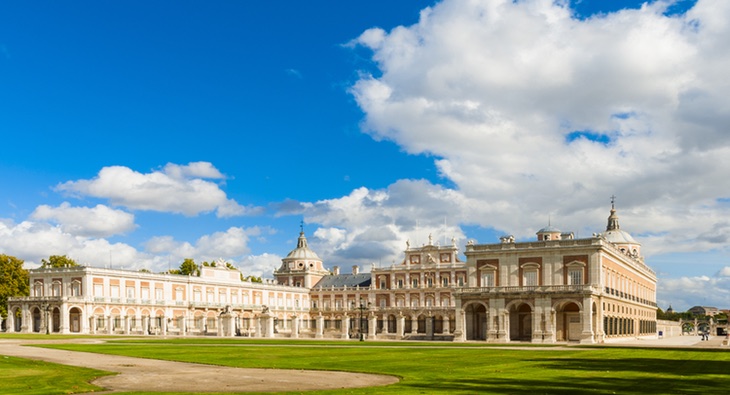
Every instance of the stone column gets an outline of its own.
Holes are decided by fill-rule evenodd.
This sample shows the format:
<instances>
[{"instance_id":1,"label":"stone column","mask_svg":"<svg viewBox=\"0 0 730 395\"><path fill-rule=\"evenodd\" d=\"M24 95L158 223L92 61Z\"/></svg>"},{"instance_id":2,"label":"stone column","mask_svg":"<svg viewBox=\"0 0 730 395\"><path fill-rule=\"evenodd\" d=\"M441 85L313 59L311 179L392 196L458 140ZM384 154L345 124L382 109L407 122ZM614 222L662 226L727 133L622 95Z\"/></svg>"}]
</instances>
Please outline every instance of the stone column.
<instances>
[{"instance_id":1,"label":"stone column","mask_svg":"<svg viewBox=\"0 0 730 395\"><path fill-rule=\"evenodd\" d=\"M130 325L129 318L128 316L124 316L122 317L124 329L123 332L126 336L127 335L130 333Z\"/></svg>"},{"instance_id":2,"label":"stone column","mask_svg":"<svg viewBox=\"0 0 730 395\"><path fill-rule=\"evenodd\" d=\"M316 317L316 331L315 338L323 338L324 328L324 318L321 314Z\"/></svg>"},{"instance_id":3,"label":"stone column","mask_svg":"<svg viewBox=\"0 0 730 395\"><path fill-rule=\"evenodd\" d=\"M593 316L592 311L592 298L590 296L583 298L583 304L581 312L581 318L582 330L580 343L584 344L591 344L595 342L593 336L594 335L592 325L592 320Z\"/></svg>"},{"instance_id":4,"label":"stone column","mask_svg":"<svg viewBox=\"0 0 730 395\"><path fill-rule=\"evenodd\" d=\"M66 334L70 333L69 323L68 306L63 302L59 308L59 318L60 324L59 329L61 334Z\"/></svg>"},{"instance_id":5,"label":"stone column","mask_svg":"<svg viewBox=\"0 0 730 395\"><path fill-rule=\"evenodd\" d=\"M466 340L465 331L465 316L464 312L461 308L460 299L457 302L457 307L455 310L455 324L454 337L454 341L458 342L462 342Z\"/></svg>"},{"instance_id":6,"label":"stone column","mask_svg":"<svg viewBox=\"0 0 730 395\"><path fill-rule=\"evenodd\" d=\"M264 313L260 315L261 326L262 328L262 337L269 338L274 338L274 317L268 313Z\"/></svg>"},{"instance_id":7,"label":"stone column","mask_svg":"<svg viewBox=\"0 0 730 395\"><path fill-rule=\"evenodd\" d=\"M405 318L402 313L399 313L397 317L396 327L396 331L397 339L402 339L404 336Z\"/></svg>"},{"instance_id":8,"label":"stone column","mask_svg":"<svg viewBox=\"0 0 730 395\"><path fill-rule=\"evenodd\" d=\"M501 310L500 308L499 319L500 330L498 334L501 342L511 342L510 327L510 315L508 310L502 308Z\"/></svg>"},{"instance_id":9,"label":"stone column","mask_svg":"<svg viewBox=\"0 0 730 395\"><path fill-rule=\"evenodd\" d=\"M442 318L442 334L444 334L446 335L450 333L450 322L449 317L448 315L444 315Z\"/></svg>"},{"instance_id":10,"label":"stone column","mask_svg":"<svg viewBox=\"0 0 730 395\"><path fill-rule=\"evenodd\" d=\"M376 339L377 322L377 317L373 314L371 314L368 318L369 325L368 326L368 337L374 339Z\"/></svg>"},{"instance_id":11,"label":"stone column","mask_svg":"<svg viewBox=\"0 0 730 395\"><path fill-rule=\"evenodd\" d=\"M14 314L15 313L12 310L8 311L8 316L6 320L6 332L9 333L13 333L15 329Z\"/></svg>"},{"instance_id":12,"label":"stone column","mask_svg":"<svg viewBox=\"0 0 730 395\"><path fill-rule=\"evenodd\" d=\"M341 333L340 337L343 339L348 339L349 337L350 316L344 314L341 320L341 325L342 325L341 329Z\"/></svg>"},{"instance_id":13,"label":"stone column","mask_svg":"<svg viewBox=\"0 0 730 395\"><path fill-rule=\"evenodd\" d=\"M412 335L416 335L418 331L418 318L416 315L412 315L410 316L411 322L411 333Z\"/></svg>"},{"instance_id":14,"label":"stone column","mask_svg":"<svg viewBox=\"0 0 730 395\"><path fill-rule=\"evenodd\" d=\"M299 327L300 323L299 322L299 318L297 315L293 315L292 318L291 338L298 338L299 336Z\"/></svg>"}]
</instances>

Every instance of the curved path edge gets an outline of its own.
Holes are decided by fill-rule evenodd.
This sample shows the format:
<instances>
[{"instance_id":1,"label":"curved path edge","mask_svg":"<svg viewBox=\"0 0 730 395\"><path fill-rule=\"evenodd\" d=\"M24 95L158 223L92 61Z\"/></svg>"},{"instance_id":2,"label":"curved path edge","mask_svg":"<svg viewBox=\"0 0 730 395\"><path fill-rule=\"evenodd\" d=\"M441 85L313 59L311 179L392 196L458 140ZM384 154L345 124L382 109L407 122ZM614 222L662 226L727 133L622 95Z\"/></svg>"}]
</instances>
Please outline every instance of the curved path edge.
<instances>
[{"instance_id":1,"label":"curved path edge","mask_svg":"<svg viewBox=\"0 0 730 395\"><path fill-rule=\"evenodd\" d=\"M400 379L392 376L332 371L239 368L101 354L32 347L28 345L53 343L53 341L11 340L0 340L0 355L5 355L114 372L119 374L96 379L91 383L105 388L105 393L132 391L167 392L273 392L321 390L381 386L397 383Z\"/></svg>"}]
</instances>

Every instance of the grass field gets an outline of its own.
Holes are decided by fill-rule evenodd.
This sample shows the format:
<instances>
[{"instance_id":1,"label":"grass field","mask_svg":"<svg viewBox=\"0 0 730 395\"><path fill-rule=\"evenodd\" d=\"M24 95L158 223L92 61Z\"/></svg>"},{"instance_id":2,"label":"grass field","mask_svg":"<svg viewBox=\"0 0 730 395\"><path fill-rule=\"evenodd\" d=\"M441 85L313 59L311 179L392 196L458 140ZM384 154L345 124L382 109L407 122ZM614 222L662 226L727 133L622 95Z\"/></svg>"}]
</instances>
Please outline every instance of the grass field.
<instances>
[{"instance_id":1,"label":"grass field","mask_svg":"<svg viewBox=\"0 0 730 395\"><path fill-rule=\"evenodd\" d=\"M655 349L600 347L559 349L554 347L528 347L519 350L473 344L380 342L296 341L221 339L154 339L122 340L108 339L110 343L93 345L59 344L48 347L130 356L251 368L339 370L396 375L402 380L397 384L385 387L315 392L311 393L384 394L613 394L698 394L721 393L730 387L730 352L726 350L702 349ZM74 377L87 369L76 369L47 364L48 374ZM94 375L92 371L74 380L59 383L59 393L68 393ZM3 379L0 390L4 390L6 381L14 382L15 362L1 365L0 375ZM16 382L17 394L53 393L25 391ZM18 375L28 369L28 362L17 364Z\"/></svg>"}]
</instances>

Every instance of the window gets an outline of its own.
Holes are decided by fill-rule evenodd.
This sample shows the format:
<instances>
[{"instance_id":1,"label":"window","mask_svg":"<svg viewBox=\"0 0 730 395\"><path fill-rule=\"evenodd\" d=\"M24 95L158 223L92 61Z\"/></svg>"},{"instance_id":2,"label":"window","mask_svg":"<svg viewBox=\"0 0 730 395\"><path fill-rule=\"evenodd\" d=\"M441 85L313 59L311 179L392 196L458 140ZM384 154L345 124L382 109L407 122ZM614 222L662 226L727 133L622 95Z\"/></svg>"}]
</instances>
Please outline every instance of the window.
<instances>
[{"instance_id":1,"label":"window","mask_svg":"<svg viewBox=\"0 0 730 395\"><path fill-rule=\"evenodd\" d=\"M461 276L459 276L457 280L458 287L459 286L461 287L464 286L464 278Z\"/></svg>"},{"instance_id":2,"label":"window","mask_svg":"<svg viewBox=\"0 0 730 395\"><path fill-rule=\"evenodd\" d=\"M135 289L132 287L127 287L126 290L126 297L129 299L133 299L135 296Z\"/></svg>"},{"instance_id":3,"label":"window","mask_svg":"<svg viewBox=\"0 0 730 395\"><path fill-rule=\"evenodd\" d=\"M433 278L429 277L428 277L426 281L427 283L427 287L433 287Z\"/></svg>"},{"instance_id":4,"label":"window","mask_svg":"<svg viewBox=\"0 0 730 395\"><path fill-rule=\"evenodd\" d=\"M397 282L397 286L402 289L404 285L404 283L403 279L398 279Z\"/></svg>"},{"instance_id":5,"label":"window","mask_svg":"<svg viewBox=\"0 0 730 395\"><path fill-rule=\"evenodd\" d=\"M448 287L449 285L449 279L447 277L443 277L442 280L443 287Z\"/></svg>"},{"instance_id":6,"label":"window","mask_svg":"<svg viewBox=\"0 0 730 395\"><path fill-rule=\"evenodd\" d=\"M537 286L538 284L538 273L536 269L529 269L524 272L524 286Z\"/></svg>"},{"instance_id":7,"label":"window","mask_svg":"<svg viewBox=\"0 0 730 395\"><path fill-rule=\"evenodd\" d=\"M569 270L569 275L568 277L570 286L571 285L582 285L583 283L583 272L582 268L575 268Z\"/></svg>"},{"instance_id":8,"label":"window","mask_svg":"<svg viewBox=\"0 0 730 395\"><path fill-rule=\"evenodd\" d=\"M71 288L71 295L74 296L81 296L81 284L78 280L74 280L72 283Z\"/></svg>"},{"instance_id":9,"label":"window","mask_svg":"<svg viewBox=\"0 0 730 395\"><path fill-rule=\"evenodd\" d=\"M33 290L33 296L39 297L44 296L43 293L43 282L39 281L38 281L34 283Z\"/></svg>"},{"instance_id":10,"label":"window","mask_svg":"<svg viewBox=\"0 0 730 395\"><path fill-rule=\"evenodd\" d=\"M386 283L385 279L381 278L380 281L380 287L378 288L382 289L385 289L386 287Z\"/></svg>"},{"instance_id":11,"label":"window","mask_svg":"<svg viewBox=\"0 0 730 395\"><path fill-rule=\"evenodd\" d=\"M495 276L494 272L487 272L489 273L484 273L482 277L482 287L494 287L495 285Z\"/></svg>"},{"instance_id":12,"label":"window","mask_svg":"<svg viewBox=\"0 0 730 395\"><path fill-rule=\"evenodd\" d=\"M94 284L94 296L97 297L103 297L103 284Z\"/></svg>"},{"instance_id":13,"label":"window","mask_svg":"<svg viewBox=\"0 0 730 395\"><path fill-rule=\"evenodd\" d=\"M110 286L110 296L113 298L119 298L120 296L120 292L119 285L114 285Z\"/></svg>"},{"instance_id":14,"label":"window","mask_svg":"<svg viewBox=\"0 0 730 395\"><path fill-rule=\"evenodd\" d=\"M183 299L183 289L181 288L176 288L175 293L175 300L180 301L184 300Z\"/></svg>"},{"instance_id":15,"label":"window","mask_svg":"<svg viewBox=\"0 0 730 395\"><path fill-rule=\"evenodd\" d=\"M164 298L164 293L162 288L156 288L155 291L155 296L156 300L163 300Z\"/></svg>"},{"instance_id":16,"label":"window","mask_svg":"<svg viewBox=\"0 0 730 395\"><path fill-rule=\"evenodd\" d=\"M52 296L57 297L61 296L61 282L59 281L54 281L52 284Z\"/></svg>"}]
</instances>

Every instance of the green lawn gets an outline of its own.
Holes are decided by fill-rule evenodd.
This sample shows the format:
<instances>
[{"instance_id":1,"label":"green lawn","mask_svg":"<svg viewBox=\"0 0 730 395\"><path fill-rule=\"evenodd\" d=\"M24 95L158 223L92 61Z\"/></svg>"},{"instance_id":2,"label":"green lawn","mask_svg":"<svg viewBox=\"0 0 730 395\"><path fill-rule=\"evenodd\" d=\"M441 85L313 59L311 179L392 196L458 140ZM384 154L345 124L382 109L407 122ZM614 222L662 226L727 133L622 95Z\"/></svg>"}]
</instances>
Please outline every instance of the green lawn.
<instances>
[{"instance_id":1,"label":"green lawn","mask_svg":"<svg viewBox=\"0 0 730 395\"><path fill-rule=\"evenodd\" d=\"M726 350L690 349L685 350L600 347L561 349L550 347L530 347L525 351L471 344L390 342L275 341L228 339L145 339L126 341L109 338L109 343L94 345L58 344L54 348L241 367L265 368L341 370L396 375L402 382L386 387L314 392L313 393L382 394L472 394L476 393L493 394L693 394L716 393L730 387L730 352ZM19 394L39 393L19 391Z\"/></svg>"},{"instance_id":2,"label":"green lawn","mask_svg":"<svg viewBox=\"0 0 730 395\"><path fill-rule=\"evenodd\" d=\"M64 394L98 391L102 388L88 384L93 380L111 373L96 370L59 365L45 362L5 356L0 356L0 394L36 394L41 395Z\"/></svg>"}]
</instances>

